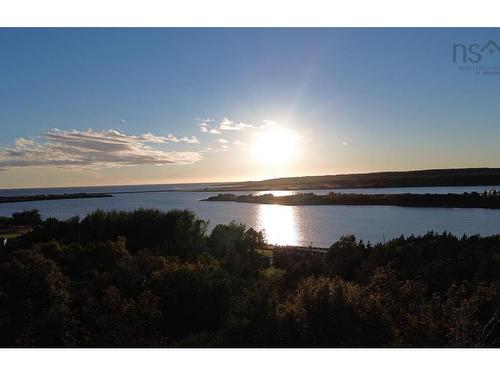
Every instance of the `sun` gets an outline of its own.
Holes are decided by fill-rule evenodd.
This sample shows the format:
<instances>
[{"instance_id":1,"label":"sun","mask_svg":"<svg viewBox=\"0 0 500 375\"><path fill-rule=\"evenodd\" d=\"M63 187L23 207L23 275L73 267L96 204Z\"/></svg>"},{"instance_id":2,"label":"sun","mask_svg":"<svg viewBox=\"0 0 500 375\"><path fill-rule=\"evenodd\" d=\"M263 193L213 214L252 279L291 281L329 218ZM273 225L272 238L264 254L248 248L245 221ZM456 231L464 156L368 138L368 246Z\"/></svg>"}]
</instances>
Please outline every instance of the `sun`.
<instances>
[{"instance_id":1,"label":"sun","mask_svg":"<svg viewBox=\"0 0 500 375\"><path fill-rule=\"evenodd\" d=\"M296 157L297 151L297 143L298 137L295 131L284 128L273 128L257 133L253 145L253 153L257 161L269 165L283 165L291 162Z\"/></svg>"}]
</instances>

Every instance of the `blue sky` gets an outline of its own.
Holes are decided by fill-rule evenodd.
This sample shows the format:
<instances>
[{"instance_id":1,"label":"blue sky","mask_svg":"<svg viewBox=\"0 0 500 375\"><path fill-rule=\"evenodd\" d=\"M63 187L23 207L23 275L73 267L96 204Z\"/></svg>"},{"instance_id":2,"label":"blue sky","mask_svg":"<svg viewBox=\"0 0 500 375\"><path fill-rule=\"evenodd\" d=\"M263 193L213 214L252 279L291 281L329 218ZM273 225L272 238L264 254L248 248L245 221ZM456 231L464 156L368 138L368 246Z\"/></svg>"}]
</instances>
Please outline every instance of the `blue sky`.
<instances>
[{"instance_id":1,"label":"blue sky","mask_svg":"<svg viewBox=\"0 0 500 375\"><path fill-rule=\"evenodd\" d=\"M500 166L497 141L500 136L500 76L478 76L469 71L461 71L452 60L452 44L483 44L490 40L500 41L500 30L496 29L1 29L0 34L1 57L0 62L0 187L215 181L283 176L449 167ZM499 53L485 56L481 64L461 64L471 66L500 66ZM283 153L292 149L286 158L279 158L276 149ZM221 130L221 123L232 124L229 130ZM200 124L207 118L206 131L201 131Z\"/></svg>"}]
</instances>

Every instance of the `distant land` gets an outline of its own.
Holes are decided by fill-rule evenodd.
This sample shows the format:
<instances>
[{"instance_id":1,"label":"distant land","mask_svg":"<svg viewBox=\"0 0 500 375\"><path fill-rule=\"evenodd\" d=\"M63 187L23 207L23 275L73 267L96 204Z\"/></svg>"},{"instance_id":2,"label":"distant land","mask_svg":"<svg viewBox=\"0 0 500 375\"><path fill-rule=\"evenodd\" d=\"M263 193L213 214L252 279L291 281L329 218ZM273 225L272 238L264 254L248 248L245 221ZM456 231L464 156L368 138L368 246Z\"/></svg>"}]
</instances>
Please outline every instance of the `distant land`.
<instances>
[{"instance_id":1,"label":"distant land","mask_svg":"<svg viewBox=\"0 0 500 375\"><path fill-rule=\"evenodd\" d=\"M246 195L222 194L204 199L202 201L220 201L225 202L230 201L244 203L291 205L375 205L394 206L417 207L437 207L460 208L483 208L500 209L500 192L494 191L479 193L476 192L459 194L413 194L409 193L399 194L366 194L344 193L332 192L328 194L301 193L284 196L275 196L271 194L254 195L250 194Z\"/></svg>"},{"instance_id":2,"label":"distant land","mask_svg":"<svg viewBox=\"0 0 500 375\"><path fill-rule=\"evenodd\" d=\"M435 169L410 171L376 172L352 174L345 174L314 176L290 177L254 181L196 184L203 186L194 188L152 188L159 185L140 185L146 188L142 190L127 190L130 185L120 186L115 186L115 191L88 193L69 193L65 194L5 196L0 196L0 203L39 200L109 197L120 194L134 194L164 192L218 192L251 191L294 190L320 190L366 188L428 187L461 186L488 186L494 188L500 186L500 168L466 168L462 169ZM83 191L86 187L80 187Z\"/></svg>"},{"instance_id":3,"label":"distant land","mask_svg":"<svg viewBox=\"0 0 500 375\"><path fill-rule=\"evenodd\" d=\"M111 194L103 193L67 193L65 194L51 194L33 195L11 196L0 196L0 203L12 203L16 202L39 201L49 200L70 199L95 198L113 197Z\"/></svg>"},{"instance_id":4,"label":"distant land","mask_svg":"<svg viewBox=\"0 0 500 375\"><path fill-rule=\"evenodd\" d=\"M465 168L463 169L438 169L390 172L378 172L355 174L346 174L315 176L293 177L271 179L260 181L252 181L218 184L196 191L245 191L268 190L299 190L367 188L426 187L451 186L495 186L500 185L500 168Z\"/></svg>"}]
</instances>

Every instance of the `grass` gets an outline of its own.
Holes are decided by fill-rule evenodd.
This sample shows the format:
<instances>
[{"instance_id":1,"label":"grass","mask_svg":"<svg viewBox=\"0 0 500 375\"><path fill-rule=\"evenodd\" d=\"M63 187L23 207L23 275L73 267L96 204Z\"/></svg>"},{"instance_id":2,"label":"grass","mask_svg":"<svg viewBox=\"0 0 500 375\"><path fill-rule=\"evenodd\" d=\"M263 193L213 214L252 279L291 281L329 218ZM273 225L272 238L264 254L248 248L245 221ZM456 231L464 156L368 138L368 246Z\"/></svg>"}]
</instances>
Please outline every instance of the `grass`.
<instances>
[{"instance_id":1,"label":"grass","mask_svg":"<svg viewBox=\"0 0 500 375\"><path fill-rule=\"evenodd\" d=\"M13 239L22 235L29 232L32 228L25 226L17 226L19 227L15 227L9 228L5 230L0 230L0 238L3 239Z\"/></svg>"},{"instance_id":2,"label":"grass","mask_svg":"<svg viewBox=\"0 0 500 375\"><path fill-rule=\"evenodd\" d=\"M257 252L261 255L268 257L273 257L273 250L265 249L257 249Z\"/></svg>"}]
</instances>

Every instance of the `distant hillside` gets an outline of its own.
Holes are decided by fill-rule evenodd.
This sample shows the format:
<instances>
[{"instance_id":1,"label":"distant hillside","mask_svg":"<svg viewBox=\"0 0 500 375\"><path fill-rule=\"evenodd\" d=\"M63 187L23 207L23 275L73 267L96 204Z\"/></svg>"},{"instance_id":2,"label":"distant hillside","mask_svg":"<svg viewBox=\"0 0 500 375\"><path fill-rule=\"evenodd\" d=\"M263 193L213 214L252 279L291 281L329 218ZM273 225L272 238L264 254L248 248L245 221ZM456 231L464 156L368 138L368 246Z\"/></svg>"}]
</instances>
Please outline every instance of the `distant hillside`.
<instances>
[{"instance_id":1,"label":"distant hillside","mask_svg":"<svg viewBox=\"0 0 500 375\"><path fill-rule=\"evenodd\" d=\"M281 178L258 181L253 181L215 185L208 190L271 190L278 189L282 190L311 189L358 188L416 187L447 186L478 186L482 185L493 186L500 185L500 168L468 168L466 169L441 169L395 172L382 172L355 174L346 174Z\"/></svg>"}]
</instances>

